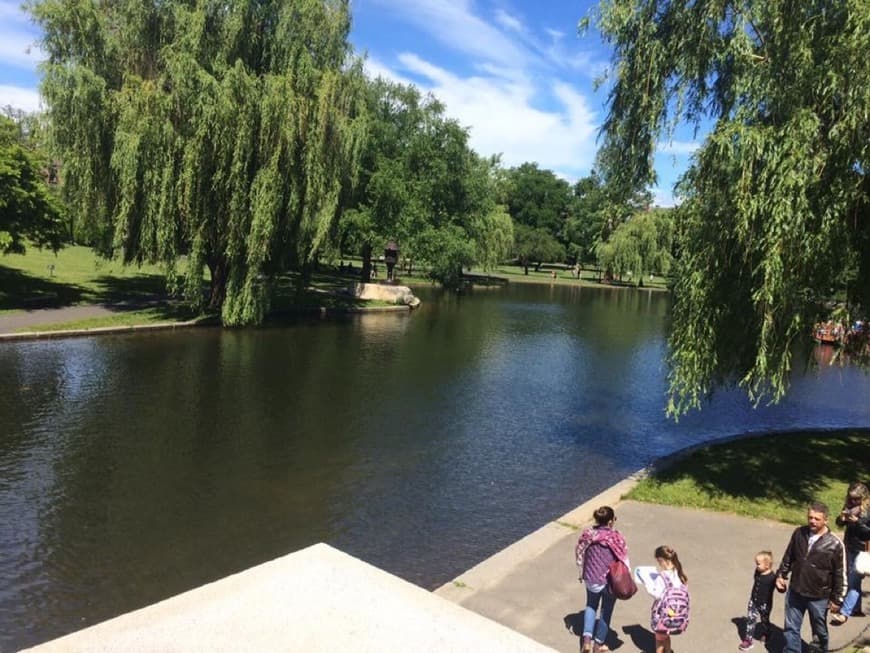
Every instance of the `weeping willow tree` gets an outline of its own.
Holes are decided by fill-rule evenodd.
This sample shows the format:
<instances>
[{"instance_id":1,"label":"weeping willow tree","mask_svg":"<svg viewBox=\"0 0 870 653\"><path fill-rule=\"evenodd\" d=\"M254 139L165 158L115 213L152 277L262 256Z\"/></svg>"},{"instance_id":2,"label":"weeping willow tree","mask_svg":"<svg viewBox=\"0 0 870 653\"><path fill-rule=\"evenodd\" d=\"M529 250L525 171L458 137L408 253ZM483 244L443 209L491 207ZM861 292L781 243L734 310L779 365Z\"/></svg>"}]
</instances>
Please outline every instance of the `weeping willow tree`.
<instances>
[{"instance_id":1,"label":"weeping willow tree","mask_svg":"<svg viewBox=\"0 0 870 653\"><path fill-rule=\"evenodd\" d=\"M866 0L604 0L599 9L600 29L614 49L614 74L602 154L610 181L631 188L652 180L651 160L656 143L683 121L713 127L681 183L683 202L677 219L682 237L677 265L670 342L670 410L674 415L695 407L719 384L738 382L754 400L778 400L787 391L794 342L808 337L822 300L838 294L854 318L870 307L870 112L870 8Z\"/></svg>"},{"instance_id":2,"label":"weeping willow tree","mask_svg":"<svg viewBox=\"0 0 870 653\"><path fill-rule=\"evenodd\" d=\"M230 325L260 322L269 304L269 276L289 266L305 266L325 239L338 215L341 186L354 178L365 127L361 101L362 74L348 47L349 15L347 0L34 0L27 6L44 31L45 62L42 86L56 144L63 157L68 202L102 252L120 252L126 262L159 261L165 263L170 281L195 303L206 301ZM212 283L207 301L202 296L202 277L206 267ZM181 255L186 255L186 267L176 266Z\"/></svg>"}]
</instances>

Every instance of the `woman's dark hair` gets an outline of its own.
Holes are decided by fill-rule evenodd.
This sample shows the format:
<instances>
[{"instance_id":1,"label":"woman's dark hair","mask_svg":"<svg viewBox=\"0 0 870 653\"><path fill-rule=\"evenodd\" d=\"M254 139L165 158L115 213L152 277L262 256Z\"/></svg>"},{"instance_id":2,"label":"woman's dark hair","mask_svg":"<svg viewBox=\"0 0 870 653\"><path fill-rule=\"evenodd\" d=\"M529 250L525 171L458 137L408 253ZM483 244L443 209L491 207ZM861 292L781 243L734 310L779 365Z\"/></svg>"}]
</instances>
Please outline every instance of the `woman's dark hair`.
<instances>
[{"instance_id":1,"label":"woman's dark hair","mask_svg":"<svg viewBox=\"0 0 870 653\"><path fill-rule=\"evenodd\" d=\"M657 559L663 559L671 562L676 570L681 581L685 584L687 583L687 577L683 570L676 551L672 548L666 545L662 545L655 549L654 557Z\"/></svg>"},{"instance_id":2,"label":"woman's dark hair","mask_svg":"<svg viewBox=\"0 0 870 653\"><path fill-rule=\"evenodd\" d=\"M595 510L593 514L593 517L597 526L605 526L615 520L615 514L612 508L608 506L602 506Z\"/></svg>"}]
</instances>

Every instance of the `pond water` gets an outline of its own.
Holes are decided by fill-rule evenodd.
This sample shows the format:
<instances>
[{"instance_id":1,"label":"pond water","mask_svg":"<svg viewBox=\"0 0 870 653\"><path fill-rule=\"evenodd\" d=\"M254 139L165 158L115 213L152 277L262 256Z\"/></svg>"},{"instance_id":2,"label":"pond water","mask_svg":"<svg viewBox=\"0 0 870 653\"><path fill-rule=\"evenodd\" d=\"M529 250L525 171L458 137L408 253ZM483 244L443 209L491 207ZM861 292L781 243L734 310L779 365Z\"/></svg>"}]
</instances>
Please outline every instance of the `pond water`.
<instances>
[{"instance_id":1,"label":"pond water","mask_svg":"<svg viewBox=\"0 0 870 653\"><path fill-rule=\"evenodd\" d=\"M517 285L460 296L423 288L423 306L412 314L372 314L331 321L306 321L253 330L210 329L0 345L0 651L48 640L317 542L325 542L429 589L436 587L663 454L706 440L740 433L870 425L870 377L855 369L826 368L796 371L792 393L778 406L753 409L742 393L723 390L706 407L675 424L664 417L664 322L669 298L665 294L636 290Z\"/></svg>"}]
</instances>

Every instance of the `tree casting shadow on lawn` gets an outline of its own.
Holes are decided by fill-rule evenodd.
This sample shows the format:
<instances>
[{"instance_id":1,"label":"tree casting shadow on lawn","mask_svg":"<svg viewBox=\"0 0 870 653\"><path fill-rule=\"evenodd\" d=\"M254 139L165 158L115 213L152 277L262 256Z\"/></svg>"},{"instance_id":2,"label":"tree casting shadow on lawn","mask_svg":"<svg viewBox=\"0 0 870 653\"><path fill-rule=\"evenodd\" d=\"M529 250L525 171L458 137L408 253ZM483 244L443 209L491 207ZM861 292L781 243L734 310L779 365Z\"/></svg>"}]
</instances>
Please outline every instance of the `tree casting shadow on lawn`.
<instances>
[{"instance_id":1,"label":"tree casting shadow on lawn","mask_svg":"<svg viewBox=\"0 0 870 653\"><path fill-rule=\"evenodd\" d=\"M71 305L81 302L87 290L74 284L61 283L32 276L18 270L0 266L0 310L23 309L29 310L45 308L57 308Z\"/></svg>"},{"instance_id":2,"label":"tree casting shadow on lawn","mask_svg":"<svg viewBox=\"0 0 870 653\"><path fill-rule=\"evenodd\" d=\"M777 499L785 505L803 506L815 499L825 484L825 478L857 478L861 473L859 461L870 460L870 430L851 429L846 432L832 432L828 435L821 433L816 437L805 437L792 433L777 434L751 439L733 447L713 447L695 452L672 466L655 473L655 478L663 482L672 482L688 477L711 495L725 494L748 499ZM833 511L840 506L830 506Z\"/></svg>"}]
</instances>

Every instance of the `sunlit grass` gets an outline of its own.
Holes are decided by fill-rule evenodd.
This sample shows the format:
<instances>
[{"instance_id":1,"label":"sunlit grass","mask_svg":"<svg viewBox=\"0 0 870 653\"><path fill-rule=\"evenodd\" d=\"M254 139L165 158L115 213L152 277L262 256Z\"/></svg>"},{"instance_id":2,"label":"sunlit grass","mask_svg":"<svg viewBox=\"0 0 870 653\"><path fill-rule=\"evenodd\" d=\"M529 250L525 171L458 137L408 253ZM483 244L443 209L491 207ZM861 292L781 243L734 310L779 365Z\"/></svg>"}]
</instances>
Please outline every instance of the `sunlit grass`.
<instances>
[{"instance_id":1,"label":"sunlit grass","mask_svg":"<svg viewBox=\"0 0 870 653\"><path fill-rule=\"evenodd\" d=\"M163 307L153 307L144 309L120 312L116 314L79 320L40 325L19 329L18 332L27 333L72 330L84 330L100 328L145 325L184 322L196 317L192 312L179 308L174 310Z\"/></svg>"},{"instance_id":2,"label":"sunlit grass","mask_svg":"<svg viewBox=\"0 0 870 653\"><path fill-rule=\"evenodd\" d=\"M840 509L848 483L867 476L866 460L870 460L870 431L851 430L842 432L814 432L761 436L714 445L694 452L640 482L627 498L648 502L726 512L796 524L805 523L807 503L816 499L825 502L834 513Z\"/></svg>"}]
</instances>

